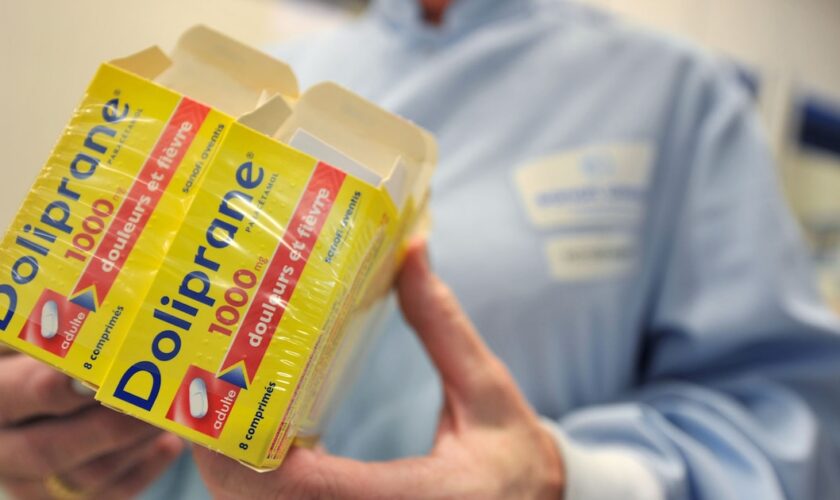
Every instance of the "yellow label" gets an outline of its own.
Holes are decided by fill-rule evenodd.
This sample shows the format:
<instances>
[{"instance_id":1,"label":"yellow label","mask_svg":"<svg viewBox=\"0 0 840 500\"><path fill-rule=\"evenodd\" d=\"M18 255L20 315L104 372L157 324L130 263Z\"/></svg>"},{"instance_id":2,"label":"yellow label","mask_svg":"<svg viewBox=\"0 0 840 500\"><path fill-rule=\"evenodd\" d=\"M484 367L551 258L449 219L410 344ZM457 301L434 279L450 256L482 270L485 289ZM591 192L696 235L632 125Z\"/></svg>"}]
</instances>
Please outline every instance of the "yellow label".
<instances>
[{"instance_id":1,"label":"yellow label","mask_svg":"<svg viewBox=\"0 0 840 500\"><path fill-rule=\"evenodd\" d=\"M296 435L311 433L350 358L336 358L346 342L355 343L393 276L398 248L415 219L412 207L399 214L386 191L236 122L231 117L108 63L100 68L0 246L0 340L98 388L97 400L260 469L278 466ZM333 161L347 162L336 149Z\"/></svg>"},{"instance_id":2,"label":"yellow label","mask_svg":"<svg viewBox=\"0 0 840 500\"><path fill-rule=\"evenodd\" d=\"M0 285L0 340L91 384L99 385L140 304L188 207L206 166L221 142L231 118L113 66L102 65L2 242Z\"/></svg>"},{"instance_id":3,"label":"yellow label","mask_svg":"<svg viewBox=\"0 0 840 500\"><path fill-rule=\"evenodd\" d=\"M279 464L313 398L319 356L355 301L351 290L359 290L370 275L369 269L387 240L393 246L397 220L394 206L385 192L239 124L233 124L217 154L136 319L137 326L124 343L96 398L108 405L262 469Z\"/></svg>"}]
</instances>

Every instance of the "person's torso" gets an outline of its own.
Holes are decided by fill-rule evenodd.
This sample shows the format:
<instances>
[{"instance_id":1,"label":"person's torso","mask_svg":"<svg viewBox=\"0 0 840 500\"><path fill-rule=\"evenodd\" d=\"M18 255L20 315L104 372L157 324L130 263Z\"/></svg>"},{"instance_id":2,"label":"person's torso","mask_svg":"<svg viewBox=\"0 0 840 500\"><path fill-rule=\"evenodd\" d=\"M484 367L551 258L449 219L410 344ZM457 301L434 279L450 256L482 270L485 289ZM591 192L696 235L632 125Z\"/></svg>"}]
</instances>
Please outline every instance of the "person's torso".
<instances>
[{"instance_id":1,"label":"person's torso","mask_svg":"<svg viewBox=\"0 0 840 500\"><path fill-rule=\"evenodd\" d=\"M554 419L571 408L613 400L634 386L643 346L645 312L656 285L654 271L663 238L653 238L670 220L666 184L678 182L680 175L656 164L671 121L673 95L682 70L678 57L657 38L630 31L606 16L569 4L536 1L489 2L483 19L462 18L459 25L434 29L373 16L318 43L303 41L287 54L304 87L321 80L333 80L430 130L438 140L440 162L432 186L430 250L434 270L450 285L489 346L510 369L526 396L540 414ZM440 403L440 385L418 342L395 314L330 428L326 440L331 450L365 458L387 458L423 452L431 443Z\"/></svg>"},{"instance_id":2,"label":"person's torso","mask_svg":"<svg viewBox=\"0 0 840 500\"><path fill-rule=\"evenodd\" d=\"M697 111L681 103L678 94L702 94L702 75L694 72L696 53L689 47L626 26L598 12L559 0L456 0L450 22L439 29L424 27L415 18L414 0L382 0L373 13L331 35L283 45L274 52L291 63L304 89L318 81L333 80L430 130L439 142L439 165L432 183L430 250L433 268L451 287L489 346L507 365L538 414L555 419L574 408L615 401L634 388L641 379L647 323L674 225L687 170L681 160ZM332 419L323 440L332 452L364 459L385 459L423 453L431 446L441 402L440 383L421 346L394 310L385 330L362 363L359 377ZM193 499L204 491L194 466L187 455L146 496Z\"/></svg>"}]
</instances>

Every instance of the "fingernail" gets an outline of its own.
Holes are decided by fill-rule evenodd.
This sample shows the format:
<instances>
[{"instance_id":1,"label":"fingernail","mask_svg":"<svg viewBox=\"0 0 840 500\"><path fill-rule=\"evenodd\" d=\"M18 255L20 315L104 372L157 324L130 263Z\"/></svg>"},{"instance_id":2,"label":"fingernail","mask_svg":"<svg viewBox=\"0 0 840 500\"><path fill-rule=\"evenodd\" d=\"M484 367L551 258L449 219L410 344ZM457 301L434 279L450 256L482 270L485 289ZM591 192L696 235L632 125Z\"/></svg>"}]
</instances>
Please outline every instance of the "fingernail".
<instances>
[{"instance_id":1,"label":"fingernail","mask_svg":"<svg viewBox=\"0 0 840 500\"><path fill-rule=\"evenodd\" d=\"M71 388L78 394L84 396L94 396L96 391L91 388L87 386L79 380L73 379L71 382Z\"/></svg>"}]
</instances>

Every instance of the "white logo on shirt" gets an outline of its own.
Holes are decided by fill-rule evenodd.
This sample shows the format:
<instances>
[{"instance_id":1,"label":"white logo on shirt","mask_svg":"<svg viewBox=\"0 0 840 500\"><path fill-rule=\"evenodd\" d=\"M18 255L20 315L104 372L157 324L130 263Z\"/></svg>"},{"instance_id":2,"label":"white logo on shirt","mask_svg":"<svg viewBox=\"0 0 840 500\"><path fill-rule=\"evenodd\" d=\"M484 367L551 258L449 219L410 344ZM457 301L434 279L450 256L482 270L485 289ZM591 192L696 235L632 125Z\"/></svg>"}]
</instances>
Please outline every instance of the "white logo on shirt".
<instances>
[{"instance_id":1,"label":"white logo on shirt","mask_svg":"<svg viewBox=\"0 0 840 500\"><path fill-rule=\"evenodd\" d=\"M515 172L515 181L522 197L530 220L539 227L545 228L574 225L628 225L636 223L641 219L647 194L651 164L650 146L643 144L612 144L586 147L578 150L560 153L542 158L520 167Z\"/></svg>"},{"instance_id":2,"label":"white logo on shirt","mask_svg":"<svg viewBox=\"0 0 840 500\"><path fill-rule=\"evenodd\" d=\"M551 276L560 281L583 281L617 276L631 270L637 261L638 253L635 231L644 214L648 194L651 166L651 152L648 144L612 144L591 146L544 157L519 167L514 174L514 181L522 198L528 218L536 227L551 231L544 243L544 251ZM586 231L574 231L580 228L590 228Z\"/></svg>"}]
</instances>

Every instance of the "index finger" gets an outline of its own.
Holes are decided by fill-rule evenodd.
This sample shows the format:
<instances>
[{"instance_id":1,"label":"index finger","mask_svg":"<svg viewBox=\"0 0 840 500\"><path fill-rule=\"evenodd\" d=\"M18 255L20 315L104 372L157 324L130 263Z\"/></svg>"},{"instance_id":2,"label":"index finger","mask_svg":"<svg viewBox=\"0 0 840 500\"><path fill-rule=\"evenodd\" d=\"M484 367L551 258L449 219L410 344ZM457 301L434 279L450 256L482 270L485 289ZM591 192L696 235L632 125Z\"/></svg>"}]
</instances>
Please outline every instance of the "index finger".
<instances>
[{"instance_id":1,"label":"index finger","mask_svg":"<svg viewBox=\"0 0 840 500\"><path fill-rule=\"evenodd\" d=\"M489 368L496 362L496 358L485 344L449 287L432 272L426 255L425 244L416 240L410 247L397 280L398 297L404 318L417 334L446 385L469 393L474 391L476 385L482 385L487 377Z\"/></svg>"},{"instance_id":2,"label":"index finger","mask_svg":"<svg viewBox=\"0 0 840 500\"><path fill-rule=\"evenodd\" d=\"M82 408L96 404L92 397L83 395L71 387L72 379L65 375L34 359L21 355L0 356L0 426L13 425L37 417L62 415L72 413Z\"/></svg>"}]
</instances>

